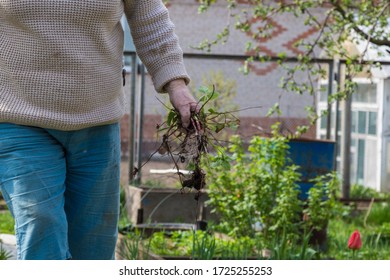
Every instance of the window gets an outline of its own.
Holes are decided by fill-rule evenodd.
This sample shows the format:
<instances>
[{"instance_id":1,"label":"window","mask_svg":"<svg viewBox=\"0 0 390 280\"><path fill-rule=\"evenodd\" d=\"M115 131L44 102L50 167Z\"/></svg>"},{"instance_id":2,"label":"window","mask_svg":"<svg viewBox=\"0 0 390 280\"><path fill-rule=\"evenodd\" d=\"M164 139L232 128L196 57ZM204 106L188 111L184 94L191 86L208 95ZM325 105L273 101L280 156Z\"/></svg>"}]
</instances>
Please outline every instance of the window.
<instances>
[{"instance_id":1,"label":"window","mask_svg":"<svg viewBox=\"0 0 390 280\"><path fill-rule=\"evenodd\" d=\"M324 82L320 84L319 91L319 101L322 102L328 102L329 90L328 82ZM333 83L332 92L329 94L334 94L338 86L336 81L333 81Z\"/></svg>"},{"instance_id":2,"label":"window","mask_svg":"<svg viewBox=\"0 0 390 280\"><path fill-rule=\"evenodd\" d=\"M319 96L320 94L320 101L323 102L327 102L328 100L327 101L328 91L328 85L326 84L321 84L320 89Z\"/></svg>"},{"instance_id":3,"label":"window","mask_svg":"<svg viewBox=\"0 0 390 280\"><path fill-rule=\"evenodd\" d=\"M367 135L376 135L377 133L377 112L367 111L352 111L351 130L354 134L355 133Z\"/></svg>"},{"instance_id":4,"label":"window","mask_svg":"<svg viewBox=\"0 0 390 280\"><path fill-rule=\"evenodd\" d=\"M357 132L357 113L356 111L352 111L351 129L352 132Z\"/></svg>"},{"instance_id":5,"label":"window","mask_svg":"<svg viewBox=\"0 0 390 280\"><path fill-rule=\"evenodd\" d=\"M350 161L350 165L351 167L350 172L350 176L351 182L355 183L356 182L357 174L357 139L353 138L351 140L350 154L351 152Z\"/></svg>"},{"instance_id":6,"label":"window","mask_svg":"<svg viewBox=\"0 0 390 280\"><path fill-rule=\"evenodd\" d=\"M376 135L377 131L377 112L369 112L368 115L368 134L372 135Z\"/></svg>"},{"instance_id":7,"label":"window","mask_svg":"<svg viewBox=\"0 0 390 280\"><path fill-rule=\"evenodd\" d=\"M357 164L357 179L358 183L364 180L364 169L365 151L365 140L359 139L358 141L358 145Z\"/></svg>"},{"instance_id":8,"label":"window","mask_svg":"<svg viewBox=\"0 0 390 280\"><path fill-rule=\"evenodd\" d=\"M352 98L353 102L363 103L376 104L377 96L377 88L376 84L360 83L359 83L356 88L354 93L352 94Z\"/></svg>"},{"instance_id":9,"label":"window","mask_svg":"<svg viewBox=\"0 0 390 280\"><path fill-rule=\"evenodd\" d=\"M367 119L366 121L367 116L367 112L361 111L359 111L358 114L358 133L365 134L366 134L366 129Z\"/></svg>"},{"instance_id":10,"label":"window","mask_svg":"<svg viewBox=\"0 0 390 280\"><path fill-rule=\"evenodd\" d=\"M377 178L376 174L377 154L377 144L380 139L377 139L378 129L379 107L377 102L378 98L377 91L377 84L373 83L361 83L357 85L354 93L352 94L351 123L350 168L350 176L351 182L375 186ZM342 126L338 126L341 135ZM339 120L342 119L341 111ZM338 146L338 155L340 155L339 150L340 150ZM337 143L341 143L339 138Z\"/></svg>"},{"instance_id":11,"label":"window","mask_svg":"<svg viewBox=\"0 0 390 280\"><path fill-rule=\"evenodd\" d=\"M326 129L327 127L327 120L328 116L327 115L329 114L325 113L324 112L326 111L322 111L321 114L321 120L320 125L321 129Z\"/></svg>"}]
</instances>

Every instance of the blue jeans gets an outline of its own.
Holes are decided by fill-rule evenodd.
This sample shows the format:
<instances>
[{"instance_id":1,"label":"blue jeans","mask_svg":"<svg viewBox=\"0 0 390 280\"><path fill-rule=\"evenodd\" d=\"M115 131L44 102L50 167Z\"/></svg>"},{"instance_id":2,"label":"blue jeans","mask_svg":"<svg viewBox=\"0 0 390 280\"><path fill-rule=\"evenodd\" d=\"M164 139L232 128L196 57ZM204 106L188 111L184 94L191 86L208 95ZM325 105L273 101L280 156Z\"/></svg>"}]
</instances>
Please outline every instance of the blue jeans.
<instances>
[{"instance_id":1,"label":"blue jeans","mask_svg":"<svg viewBox=\"0 0 390 280\"><path fill-rule=\"evenodd\" d=\"M100 126L74 131L62 131L4 123L0 123L0 189L15 220L15 229L17 240L18 259L110 259L114 259L117 234L119 211L120 144L119 133L119 124Z\"/></svg>"}]
</instances>

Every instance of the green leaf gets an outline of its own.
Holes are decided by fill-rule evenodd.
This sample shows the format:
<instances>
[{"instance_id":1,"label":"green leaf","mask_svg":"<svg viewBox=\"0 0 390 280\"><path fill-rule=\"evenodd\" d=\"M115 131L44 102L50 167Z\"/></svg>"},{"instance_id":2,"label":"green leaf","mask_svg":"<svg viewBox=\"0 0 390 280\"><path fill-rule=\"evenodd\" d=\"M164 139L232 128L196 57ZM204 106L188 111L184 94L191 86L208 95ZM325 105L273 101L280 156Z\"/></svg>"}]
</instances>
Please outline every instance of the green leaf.
<instances>
[{"instance_id":1,"label":"green leaf","mask_svg":"<svg viewBox=\"0 0 390 280\"><path fill-rule=\"evenodd\" d=\"M216 114L217 113L213 108L209 108L208 111L210 114Z\"/></svg>"},{"instance_id":2,"label":"green leaf","mask_svg":"<svg viewBox=\"0 0 390 280\"><path fill-rule=\"evenodd\" d=\"M224 123L222 124L217 124L215 130L216 133L218 133L225 128L225 124Z\"/></svg>"},{"instance_id":3,"label":"green leaf","mask_svg":"<svg viewBox=\"0 0 390 280\"><path fill-rule=\"evenodd\" d=\"M206 86L201 86L198 90L199 92L205 94L203 95L207 95L209 92L209 88Z\"/></svg>"},{"instance_id":4,"label":"green leaf","mask_svg":"<svg viewBox=\"0 0 390 280\"><path fill-rule=\"evenodd\" d=\"M167 117L167 125L170 126L173 124L173 121L176 115L176 112L174 110L170 110Z\"/></svg>"},{"instance_id":5,"label":"green leaf","mask_svg":"<svg viewBox=\"0 0 390 280\"><path fill-rule=\"evenodd\" d=\"M199 98L199 101L204 103L205 102L211 101L216 99L220 96L219 95L217 92L210 91L207 87L205 91L204 87L202 90L198 90L202 93L204 93L204 95Z\"/></svg>"}]
</instances>

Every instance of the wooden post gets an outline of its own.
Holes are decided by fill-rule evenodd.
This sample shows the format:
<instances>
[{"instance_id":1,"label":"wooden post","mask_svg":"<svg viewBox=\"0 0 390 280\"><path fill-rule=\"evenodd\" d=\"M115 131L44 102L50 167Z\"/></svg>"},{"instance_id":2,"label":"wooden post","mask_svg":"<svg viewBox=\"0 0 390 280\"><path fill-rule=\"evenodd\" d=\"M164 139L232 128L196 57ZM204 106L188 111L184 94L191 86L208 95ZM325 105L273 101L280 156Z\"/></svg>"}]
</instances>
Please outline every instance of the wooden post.
<instances>
[{"instance_id":1,"label":"wooden post","mask_svg":"<svg viewBox=\"0 0 390 280\"><path fill-rule=\"evenodd\" d=\"M348 199L350 195L350 186L351 182L350 178L351 164L351 122L352 116L351 112L352 102L352 97L350 92L347 92L347 96L342 102L342 112L341 135L341 162L342 184L342 196L344 199ZM345 69L346 65L342 64L341 70L339 74L340 80L340 90L345 90L345 85L346 73Z\"/></svg>"}]
</instances>

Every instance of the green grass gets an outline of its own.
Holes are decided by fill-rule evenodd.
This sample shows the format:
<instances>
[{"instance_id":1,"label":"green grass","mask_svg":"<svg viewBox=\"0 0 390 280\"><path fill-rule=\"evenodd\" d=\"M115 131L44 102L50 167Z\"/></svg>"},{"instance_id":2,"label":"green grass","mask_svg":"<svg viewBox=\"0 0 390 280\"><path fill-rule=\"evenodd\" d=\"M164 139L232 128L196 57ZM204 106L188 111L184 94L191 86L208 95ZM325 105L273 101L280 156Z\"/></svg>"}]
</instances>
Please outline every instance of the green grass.
<instances>
[{"instance_id":1,"label":"green grass","mask_svg":"<svg viewBox=\"0 0 390 280\"><path fill-rule=\"evenodd\" d=\"M367 217L367 224L369 224L375 226L380 226L384 224L385 223L389 223L390 221L390 203L384 202L386 203L374 203Z\"/></svg>"},{"instance_id":2,"label":"green grass","mask_svg":"<svg viewBox=\"0 0 390 280\"><path fill-rule=\"evenodd\" d=\"M344 219L330 220L328 227L328 239L329 249L326 254L328 258L335 259L350 259L373 260L390 260L390 222L387 218L389 217L389 206L386 204L375 204L367 217L367 211L364 211L357 216L352 218ZM347 246L349 237L355 229L360 231L362 242L362 246L360 250L356 251L354 257L352 251ZM363 222L366 218L366 223Z\"/></svg>"},{"instance_id":3,"label":"green grass","mask_svg":"<svg viewBox=\"0 0 390 280\"><path fill-rule=\"evenodd\" d=\"M3 211L1 212L0 213L0 233L7 234L14 234L14 220L9 211Z\"/></svg>"},{"instance_id":4,"label":"green grass","mask_svg":"<svg viewBox=\"0 0 390 280\"><path fill-rule=\"evenodd\" d=\"M118 227L121 229L130 225L131 223L131 222L127 214L126 203L126 197L125 193L124 188L125 187L121 186L120 191L120 214Z\"/></svg>"},{"instance_id":5,"label":"green grass","mask_svg":"<svg viewBox=\"0 0 390 280\"><path fill-rule=\"evenodd\" d=\"M278 258L283 259L323 259L348 260L352 259L367 260L390 260L390 219L389 215L390 209L388 203L377 203L369 210L357 212L351 212L347 211L342 215L335 219L331 219L328 224L327 230L328 236L326 249L322 250L299 243L289 243L289 247L277 238L273 244L264 245L251 238L243 240L234 239L226 240L222 240L212 235L206 235L200 231L196 237L191 231L175 232L168 234L161 232L154 233L151 240L143 242L150 242L150 251L158 255L181 256L187 256L195 258L194 253L198 254L197 258L211 258L211 256L203 256L202 254L206 252L212 251L214 258L229 259L239 259L251 256L262 259L260 252L262 248L267 248L271 250L274 255L272 259ZM360 230L362 241L362 245L361 249L354 252L348 248L348 241L351 235L354 230ZM299 253L304 251L306 255ZM214 232L211 229L209 233Z\"/></svg>"}]
</instances>

